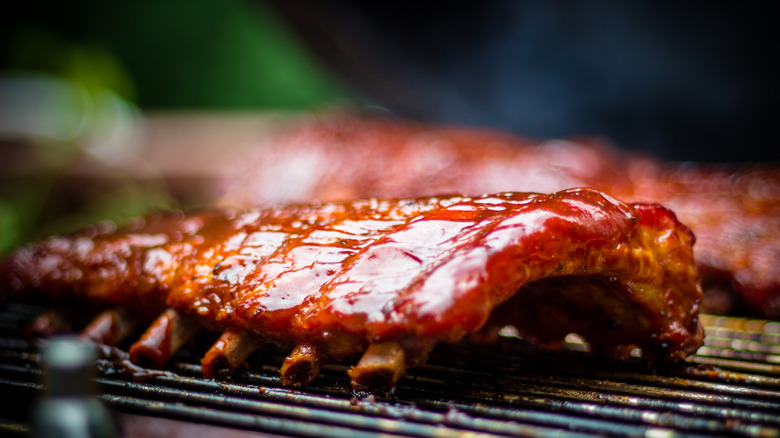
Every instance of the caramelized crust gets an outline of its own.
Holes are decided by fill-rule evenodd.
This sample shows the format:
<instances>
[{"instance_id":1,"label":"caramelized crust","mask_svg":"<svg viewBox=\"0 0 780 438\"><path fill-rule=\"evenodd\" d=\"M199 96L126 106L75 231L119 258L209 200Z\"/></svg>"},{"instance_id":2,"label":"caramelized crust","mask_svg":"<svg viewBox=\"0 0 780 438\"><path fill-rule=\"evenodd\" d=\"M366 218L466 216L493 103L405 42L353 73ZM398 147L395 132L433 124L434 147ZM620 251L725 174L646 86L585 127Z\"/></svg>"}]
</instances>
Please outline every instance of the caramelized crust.
<instances>
[{"instance_id":1,"label":"caramelized crust","mask_svg":"<svg viewBox=\"0 0 780 438\"><path fill-rule=\"evenodd\" d=\"M54 238L19 250L0 265L0 285L15 297L36 292L60 300L82 299L158 311L168 307L131 349L131 356L159 367L194 331L191 320L210 330L227 331L204 360L204 369L210 376L233 370L261 343L273 343L295 349L282 372L286 384L306 383L316 375L321 362L341 360L364 350L368 352L350 373L358 388L378 382L393 386L407 367L422 363L437 341L456 342L468 334L510 323L538 343L552 345L574 330L589 339L600 353L617 356L636 346L650 360L673 361L696 350L703 336L697 319L701 291L692 255L693 236L668 209L655 205L625 204L592 189L573 189L553 194L505 193L475 197L456 196L326 203L244 211L162 216L110 233L85 232L66 238ZM92 272L97 265L104 273Z\"/></svg>"},{"instance_id":2,"label":"caramelized crust","mask_svg":"<svg viewBox=\"0 0 780 438\"><path fill-rule=\"evenodd\" d=\"M198 249L209 239L220 238L220 232L230 232L229 216L206 213L187 216L180 212L163 212L135 219L119 230L110 222L88 227L73 236L52 236L42 242L17 249L0 267L1 278L0 291L24 290L40 298L61 301L75 299L100 305L112 304L125 306L153 316L164 308L167 295L175 281L176 272L181 261L198 253Z\"/></svg>"},{"instance_id":3,"label":"caramelized crust","mask_svg":"<svg viewBox=\"0 0 780 438\"><path fill-rule=\"evenodd\" d=\"M506 191L524 191L549 193L574 187L592 187L624 201L659 203L671 209L697 235L696 261L706 286L734 289L753 310L764 317L780 318L780 172L777 165L721 165L664 163L647 157L617 150L599 141L531 141L496 132L336 116L319 118L296 129L268 147L258 149L258 156L245 158L245 170L227 182L222 204L228 206L251 206L315 200L329 201L374 197L430 196L445 193L461 193L476 195ZM710 308L712 312L729 311L725 308Z\"/></svg>"}]
</instances>

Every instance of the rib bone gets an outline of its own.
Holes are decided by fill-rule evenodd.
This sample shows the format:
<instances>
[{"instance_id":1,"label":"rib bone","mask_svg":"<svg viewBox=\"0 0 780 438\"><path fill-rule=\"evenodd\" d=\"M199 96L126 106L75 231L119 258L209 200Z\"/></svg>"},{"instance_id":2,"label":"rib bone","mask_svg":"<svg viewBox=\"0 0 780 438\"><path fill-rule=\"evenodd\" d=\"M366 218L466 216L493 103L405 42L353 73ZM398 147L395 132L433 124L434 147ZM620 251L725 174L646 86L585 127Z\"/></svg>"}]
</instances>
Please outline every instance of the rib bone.
<instances>
[{"instance_id":1,"label":"rib bone","mask_svg":"<svg viewBox=\"0 0 780 438\"><path fill-rule=\"evenodd\" d=\"M224 379L230 377L241 364L261 345L261 341L256 337L248 333L243 330L231 328L226 330L204 356L201 362L204 377Z\"/></svg>"},{"instance_id":2,"label":"rib bone","mask_svg":"<svg viewBox=\"0 0 780 438\"><path fill-rule=\"evenodd\" d=\"M72 315L64 309L60 308L51 308L45 310L26 325L23 330L23 334L27 336L35 336L48 337L62 333L72 332L73 328L72 319Z\"/></svg>"},{"instance_id":3,"label":"rib bone","mask_svg":"<svg viewBox=\"0 0 780 438\"><path fill-rule=\"evenodd\" d=\"M169 357L182 346L200 330L200 326L190 317L181 314L174 309L168 308L153 322L139 340L131 346L130 351L131 361L136 364L153 368L163 368Z\"/></svg>"},{"instance_id":4,"label":"rib bone","mask_svg":"<svg viewBox=\"0 0 780 438\"><path fill-rule=\"evenodd\" d=\"M352 380L353 386L356 390L365 390L368 388L389 388L394 387L396 382L403 376L407 367L406 360L406 353L402 346L397 342L393 341L370 345L358 363L347 372Z\"/></svg>"},{"instance_id":5,"label":"rib bone","mask_svg":"<svg viewBox=\"0 0 780 438\"><path fill-rule=\"evenodd\" d=\"M121 307L117 307L102 312L89 323L80 333L80 337L90 340L97 343L114 346L119 344L126 339L145 323L146 319L133 314L128 309Z\"/></svg>"},{"instance_id":6,"label":"rib bone","mask_svg":"<svg viewBox=\"0 0 780 438\"><path fill-rule=\"evenodd\" d=\"M308 384L317 377L323 360L323 354L318 348L310 344L299 344L285 360L280 370L282 384L288 386L302 386Z\"/></svg>"}]
</instances>

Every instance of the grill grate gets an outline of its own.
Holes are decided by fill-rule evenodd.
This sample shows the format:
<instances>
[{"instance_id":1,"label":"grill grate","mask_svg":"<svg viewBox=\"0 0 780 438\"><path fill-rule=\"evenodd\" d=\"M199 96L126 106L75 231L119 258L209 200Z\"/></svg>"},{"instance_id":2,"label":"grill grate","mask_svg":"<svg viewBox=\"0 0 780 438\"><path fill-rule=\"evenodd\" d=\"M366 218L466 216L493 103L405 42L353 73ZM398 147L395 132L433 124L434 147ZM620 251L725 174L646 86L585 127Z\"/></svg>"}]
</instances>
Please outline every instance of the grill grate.
<instances>
[{"instance_id":1,"label":"grill grate","mask_svg":"<svg viewBox=\"0 0 780 438\"><path fill-rule=\"evenodd\" d=\"M326 365L320 378L304 390L282 388L277 370L283 358L283 351L269 351L253 356L252 367L239 373L233 383L201 379L198 359L202 352L197 345L176 355L167 370L141 382L107 368L99 379L101 398L127 421L177 420L207 430L244 434L249 431L276 436L356 437L377 435L430 437L449 436L635 436L656 437L679 436L780 436L780 323L705 315L702 319L707 335L704 347L683 366L657 373L644 369L640 363L617 364L592 358L585 351L545 352L535 351L519 339L505 339L498 346L442 345L432 352L428 365L410 370L392 395L359 397L352 392L345 373L348 365ZM0 317L0 391L4 400L0 414L0 434L26 434L26 411L41 392L39 369L35 360L36 342L20 339L12 333L37 309L12 303Z\"/></svg>"}]
</instances>

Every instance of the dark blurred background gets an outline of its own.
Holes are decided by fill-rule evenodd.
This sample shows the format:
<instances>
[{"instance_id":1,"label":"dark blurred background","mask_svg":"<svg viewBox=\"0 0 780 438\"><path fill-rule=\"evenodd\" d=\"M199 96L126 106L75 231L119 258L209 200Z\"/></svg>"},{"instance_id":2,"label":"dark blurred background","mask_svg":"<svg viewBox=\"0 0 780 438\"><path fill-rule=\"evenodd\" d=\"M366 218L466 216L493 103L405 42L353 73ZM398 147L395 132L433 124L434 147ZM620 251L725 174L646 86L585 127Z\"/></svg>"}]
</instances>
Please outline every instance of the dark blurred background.
<instances>
[{"instance_id":1,"label":"dark blurred background","mask_svg":"<svg viewBox=\"0 0 780 438\"><path fill-rule=\"evenodd\" d=\"M756 161L779 158L774 139L778 113L778 14L772 5L759 2L707 1L570 1L394 2L279 0L275 4L322 57L373 99L397 112L428 120L500 127L523 135L553 137L586 134L602 135L623 147L651 152L669 159L707 161Z\"/></svg>"},{"instance_id":2,"label":"dark blurred background","mask_svg":"<svg viewBox=\"0 0 780 438\"><path fill-rule=\"evenodd\" d=\"M92 85L109 87L142 109L307 109L348 102L385 108L400 116L429 121L498 127L536 138L598 133L626 148L650 151L674 160L752 161L778 158L773 142L778 98L777 12L767 2L669 1L606 1L384 2L291 0L287 1L239 0L103 2L95 0L53 1L41 0L18 4L17 11L4 14L2 29L2 69L44 70Z\"/></svg>"},{"instance_id":3,"label":"dark blurred background","mask_svg":"<svg viewBox=\"0 0 780 438\"><path fill-rule=\"evenodd\" d=\"M126 138L151 115L161 112L292 113L346 107L383 113L420 121L494 127L531 137L599 135L624 148L647 152L669 159L720 162L778 161L775 131L780 96L776 14L770 2L672 1L600 1L384 2L287 0L162 0L158 1L34 0L20 3L0 16L0 253L34 229L47 231L58 227L40 227L42 217L52 217L64 210L43 207L61 199L58 176L84 150L112 165L129 155ZM91 217L123 217L149 208L176 205L158 186L134 186L103 194Z\"/></svg>"}]
</instances>

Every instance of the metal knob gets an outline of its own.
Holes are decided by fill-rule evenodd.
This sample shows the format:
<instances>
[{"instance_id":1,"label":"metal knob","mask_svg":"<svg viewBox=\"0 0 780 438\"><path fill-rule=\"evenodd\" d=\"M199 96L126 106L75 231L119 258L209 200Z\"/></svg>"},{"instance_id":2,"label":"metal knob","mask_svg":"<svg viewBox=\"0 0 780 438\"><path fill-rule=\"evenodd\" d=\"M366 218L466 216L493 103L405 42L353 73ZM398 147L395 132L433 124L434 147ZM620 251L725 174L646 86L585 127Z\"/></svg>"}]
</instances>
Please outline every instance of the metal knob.
<instances>
[{"instance_id":1,"label":"metal knob","mask_svg":"<svg viewBox=\"0 0 780 438\"><path fill-rule=\"evenodd\" d=\"M44 379L47 394L37 405L33 411L32 422L32 437L37 438L58 438L82 437L109 438L117 435L113 419L108 411L95 395L94 379L96 354L93 344L81 341L74 338L57 338L50 341L42 352L41 360L45 372Z\"/></svg>"}]
</instances>

